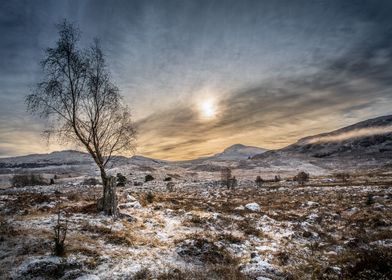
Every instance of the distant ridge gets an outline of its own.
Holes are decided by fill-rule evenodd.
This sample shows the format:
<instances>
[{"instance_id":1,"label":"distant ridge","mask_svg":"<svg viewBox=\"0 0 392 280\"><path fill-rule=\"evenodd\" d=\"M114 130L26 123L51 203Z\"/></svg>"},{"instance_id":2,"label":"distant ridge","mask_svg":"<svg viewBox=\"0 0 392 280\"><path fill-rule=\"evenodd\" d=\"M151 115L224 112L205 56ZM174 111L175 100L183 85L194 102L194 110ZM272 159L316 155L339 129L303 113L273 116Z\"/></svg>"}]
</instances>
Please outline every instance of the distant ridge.
<instances>
[{"instance_id":1,"label":"distant ridge","mask_svg":"<svg viewBox=\"0 0 392 280\"><path fill-rule=\"evenodd\" d=\"M292 156L303 156L311 158L326 159L336 159L341 158L370 161L392 158L392 115L387 115L359 122L355 124L330 132L302 138L295 143L284 148L266 153L256 155L251 159L264 159L267 157L273 157L275 153L284 154Z\"/></svg>"},{"instance_id":2,"label":"distant ridge","mask_svg":"<svg viewBox=\"0 0 392 280\"><path fill-rule=\"evenodd\" d=\"M176 164L187 167L200 164L222 164L226 162L242 162L248 159L263 161L266 166L271 162L282 164L286 164L291 160L298 162L306 162L322 166L328 162L328 166L336 166L345 164L370 163L375 166L379 164L392 164L392 115L388 115L363 121L334 131L302 138L295 143L284 148L276 150L267 150L262 148L240 144L236 144L226 148L221 152L209 157L200 158L182 161L168 161L146 157L141 155L136 155L132 157L117 156L113 158L112 166L132 164L140 166ZM88 153L72 150L66 150L43 154L36 154L5 158L0 158L0 168L35 167L43 167L53 165L92 165L93 161Z\"/></svg>"}]
</instances>

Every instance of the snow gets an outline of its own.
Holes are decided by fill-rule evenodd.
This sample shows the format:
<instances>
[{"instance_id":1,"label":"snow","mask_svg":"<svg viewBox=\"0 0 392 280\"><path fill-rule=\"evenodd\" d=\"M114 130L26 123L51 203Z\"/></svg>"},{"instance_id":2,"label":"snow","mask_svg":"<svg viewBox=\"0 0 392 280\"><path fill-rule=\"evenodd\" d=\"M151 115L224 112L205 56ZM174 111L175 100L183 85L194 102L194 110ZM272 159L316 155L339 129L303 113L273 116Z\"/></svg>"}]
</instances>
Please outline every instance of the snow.
<instances>
[{"instance_id":1,"label":"snow","mask_svg":"<svg viewBox=\"0 0 392 280\"><path fill-rule=\"evenodd\" d=\"M265 261L258 255L255 256L255 257L251 259L250 263L246 264L242 269L241 271L247 275L253 277L257 278L258 277L266 277L268 280L268 274L275 274L277 273L277 269L271 264Z\"/></svg>"},{"instance_id":2,"label":"snow","mask_svg":"<svg viewBox=\"0 0 392 280\"><path fill-rule=\"evenodd\" d=\"M231 256L239 258L239 267L252 279L276 279L286 267L280 266L276 256L283 252L305 252L312 242L320 241L324 247L319 253L324 258L340 255L347 248L342 233L346 228L347 216L362 214L363 210L384 214L390 210L391 187L383 185L331 185L329 180L321 180L328 185L320 187L313 180L306 186L298 186L288 178L304 166L323 174L326 169L303 163L297 166L297 160L263 162L248 160L239 162L227 160L208 161L216 167L231 165L234 176L239 180L237 190L226 190L219 185L220 172L195 171L192 163L161 163L142 158L133 158L111 168L110 173L122 172L131 181L144 182L145 174L152 174L155 180L139 186L128 185L118 189L121 212L120 218L116 221L102 214L83 212L70 212L68 218L69 232L67 241L70 247L75 246L64 261L78 265L80 274L71 279L91 280L100 279L131 279L138 271L147 268L156 274L170 268L181 269L188 263L175 252L183 240L208 239L220 248L224 248ZM57 218L55 193L61 192L61 205L73 209L91 204L102 193L101 186L90 187L79 184L94 172L75 176L55 185L5 189L0 191L0 211L6 219L12 220L12 227L26 235L26 243L48 246L44 252L27 249L25 244L12 245L6 240L0 247L1 254L0 265L12 267L6 261L18 260L14 273L20 278L31 268L41 269L45 262L50 267L58 264L57 258L50 256L51 236ZM48 195L53 201L34 204L28 201L15 211L13 207L25 194ZM273 179L278 172L284 179L259 188L255 188L254 179L259 174L266 179ZM138 199L145 197L146 192L153 192L157 200L142 207ZM173 173L174 192L168 192L162 179ZM391 239L375 240L370 245L391 248ZM127 245L111 241L110 237L128 237L134 242ZM366 193L372 193L376 202L371 206L365 206ZM342 245L326 244L322 233L327 234ZM350 198L349 203L342 204L335 197L341 193ZM293 254L291 264L295 265L304 261ZM74 201L67 195L71 193L85 194ZM324 231L327 225L334 226L333 232ZM152 169L141 171L143 163ZM199 217L200 222L191 222L193 217ZM97 262L95 267L86 266L90 262ZM311 237L304 237L304 231L310 232ZM17 252L27 252L23 256ZM339 208L339 214L333 213ZM252 259L251 253L257 254ZM255 228L247 232L250 227ZM322 223L317 222L322 218Z\"/></svg>"},{"instance_id":3,"label":"snow","mask_svg":"<svg viewBox=\"0 0 392 280\"><path fill-rule=\"evenodd\" d=\"M81 276L75 279L78 280L100 280L102 279L97 276L98 275L91 274L88 274Z\"/></svg>"}]
</instances>

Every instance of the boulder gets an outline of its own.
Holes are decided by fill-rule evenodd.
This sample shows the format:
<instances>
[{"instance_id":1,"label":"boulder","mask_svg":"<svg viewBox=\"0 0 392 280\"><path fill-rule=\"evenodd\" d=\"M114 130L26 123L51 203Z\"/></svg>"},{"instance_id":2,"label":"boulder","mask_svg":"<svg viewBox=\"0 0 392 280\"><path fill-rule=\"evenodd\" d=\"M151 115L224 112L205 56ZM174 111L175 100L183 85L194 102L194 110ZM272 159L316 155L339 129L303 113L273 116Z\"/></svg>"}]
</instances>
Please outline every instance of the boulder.
<instances>
[{"instance_id":1,"label":"boulder","mask_svg":"<svg viewBox=\"0 0 392 280\"><path fill-rule=\"evenodd\" d=\"M255 203L249 203L245 205L245 208L251 211L255 212L259 212L260 210L261 209L259 204Z\"/></svg>"}]
</instances>

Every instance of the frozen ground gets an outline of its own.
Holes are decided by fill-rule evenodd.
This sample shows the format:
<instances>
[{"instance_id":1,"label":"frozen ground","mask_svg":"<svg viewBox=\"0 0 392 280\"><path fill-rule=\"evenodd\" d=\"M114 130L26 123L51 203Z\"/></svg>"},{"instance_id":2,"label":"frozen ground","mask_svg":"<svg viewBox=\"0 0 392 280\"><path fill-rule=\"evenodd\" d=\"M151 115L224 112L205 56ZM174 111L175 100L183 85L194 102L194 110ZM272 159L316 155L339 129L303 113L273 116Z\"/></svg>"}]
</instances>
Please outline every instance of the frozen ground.
<instances>
[{"instance_id":1,"label":"frozen ground","mask_svg":"<svg viewBox=\"0 0 392 280\"><path fill-rule=\"evenodd\" d=\"M0 192L0 279L391 279L392 215L392 184L389 173L367 174L353 174L347 182L340 181L331 175L313 176L305 186L299 186L290 180L289 174L279 182L267 182L258 189L252 181L251 173L235 173L240 179L238 188L230 191L218 185L219 172L190 172L177 167L169 170L162 168L153 171L154 180L137 187L131 184L118 188L119 206L122 218L114 220L95 211L95 202L101 195L101 186L82 186L83 177L61 178L53 185L18 188L4 187ZM65 257L52 256L53 238L53 228L60 208L67 213L68 226ZM131 176L121 168L112 171L122 171L134 182L142 182L146 171L133 172ZM173 176L174 192L166 190L164 178L174 171L179 176ZM265 176L273 179L273 173Z\"/></svg>"}]
</instances>

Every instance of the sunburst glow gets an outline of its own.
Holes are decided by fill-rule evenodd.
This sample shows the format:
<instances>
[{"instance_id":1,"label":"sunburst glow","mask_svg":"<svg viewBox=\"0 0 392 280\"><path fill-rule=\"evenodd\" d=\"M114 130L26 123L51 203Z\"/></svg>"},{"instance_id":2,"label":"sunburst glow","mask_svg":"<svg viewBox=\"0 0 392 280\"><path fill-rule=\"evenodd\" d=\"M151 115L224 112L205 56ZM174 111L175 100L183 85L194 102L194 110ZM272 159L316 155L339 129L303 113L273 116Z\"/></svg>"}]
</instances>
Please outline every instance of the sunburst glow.
<instances>
[{"instance_id":1,"label":"sunburst glow","mask_svg":"<svg viewBox=\"0 0 392 280\"><path fill-rule=\"evenodd\" d=\"M203 118L207 119L211 119L215 117L216 115L216 111L217 111L215 102L211 99L207 99L202 102L200 107L201 113Z\"/></svg>"}]
</instances>

